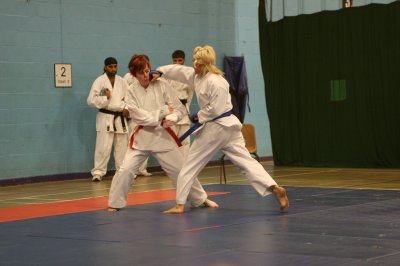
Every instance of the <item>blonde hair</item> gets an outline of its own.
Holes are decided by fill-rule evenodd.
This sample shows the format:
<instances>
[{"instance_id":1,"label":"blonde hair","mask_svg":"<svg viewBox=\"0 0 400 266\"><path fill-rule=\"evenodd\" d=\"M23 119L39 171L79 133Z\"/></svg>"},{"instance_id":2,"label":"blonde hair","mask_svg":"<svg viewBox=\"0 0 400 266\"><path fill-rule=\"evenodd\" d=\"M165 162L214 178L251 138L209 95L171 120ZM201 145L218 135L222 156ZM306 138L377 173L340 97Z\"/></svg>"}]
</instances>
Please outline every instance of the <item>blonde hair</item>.
<instances>
[{"instance_id":1,"label":"blonde hair","mask_svg":"<svg viewBox=\"0 0 400 266\"><path fill-rule=\"evenodd\" d=\"M204 66L202 76L203 76L209 72L223 76L224 76L224 73L220 69L215 66L216 60L216 54L213 48L214 47L212 47L208 45L202 46L204 47L199 46L195 47L193 52L194 56L193 57L195 61L199 64Z\"/></svg>"}]
</instances>

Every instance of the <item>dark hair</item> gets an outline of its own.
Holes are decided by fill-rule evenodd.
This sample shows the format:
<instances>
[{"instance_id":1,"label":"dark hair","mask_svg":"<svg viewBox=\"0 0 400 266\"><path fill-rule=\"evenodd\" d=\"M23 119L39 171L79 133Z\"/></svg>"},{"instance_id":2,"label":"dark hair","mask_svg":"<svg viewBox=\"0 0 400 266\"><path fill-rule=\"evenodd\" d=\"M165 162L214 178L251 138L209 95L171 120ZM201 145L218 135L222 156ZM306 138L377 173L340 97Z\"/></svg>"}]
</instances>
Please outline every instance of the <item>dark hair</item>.
<instances>
[{"instance_id":1,"label":"dark hair","mask_svg":"<svg viewBox=\"0 0 400 266\"><path fill-rule=\"evenodd\" d=\"M118 64L117 60L113 57L109 57L104 60L104 64L105 66L113 64Z\"/></svg>"},{"instance_id":2,"label":"dark hair","mask_svg":"<svg viewBox=\"0 0 400 266\"><path fill-rule=\"evenodd\" d=\"M137 54L133 55L128 65L129 72L134 76L136 76L136 74L142 72L145 68L147 66L151 69L150 61L148 56L143 54Z\"/></svg>"},{"instance_id":3,"label":"dark hair","mask_svg":"<svg viewBox=\"0 0 400 266\"><path fill-rule=\"evenodd\" d=\"M181 58L185 59L185 52L181 50L175 50L172 54L172 58Z\"/></svg>"}]
</instances>

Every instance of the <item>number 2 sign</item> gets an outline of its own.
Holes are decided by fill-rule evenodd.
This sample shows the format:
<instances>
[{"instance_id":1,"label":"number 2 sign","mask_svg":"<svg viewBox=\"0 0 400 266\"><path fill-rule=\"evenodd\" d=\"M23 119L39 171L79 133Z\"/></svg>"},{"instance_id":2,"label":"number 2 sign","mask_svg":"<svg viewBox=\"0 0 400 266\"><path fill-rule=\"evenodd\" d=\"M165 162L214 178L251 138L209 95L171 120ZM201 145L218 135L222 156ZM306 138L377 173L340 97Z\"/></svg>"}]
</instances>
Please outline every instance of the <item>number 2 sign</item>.
<instances>
[{"instance_id":1,"label":"number 2 sign","mask_svg":"<svg viewBox=\"0 0 400 266\"><path fill-rule=\"evenodd\" d=\"M56 88L61 87L72 87L72 65L70 64L54 64L54 70L55 86Z\"/></svg>"}]
</instances>

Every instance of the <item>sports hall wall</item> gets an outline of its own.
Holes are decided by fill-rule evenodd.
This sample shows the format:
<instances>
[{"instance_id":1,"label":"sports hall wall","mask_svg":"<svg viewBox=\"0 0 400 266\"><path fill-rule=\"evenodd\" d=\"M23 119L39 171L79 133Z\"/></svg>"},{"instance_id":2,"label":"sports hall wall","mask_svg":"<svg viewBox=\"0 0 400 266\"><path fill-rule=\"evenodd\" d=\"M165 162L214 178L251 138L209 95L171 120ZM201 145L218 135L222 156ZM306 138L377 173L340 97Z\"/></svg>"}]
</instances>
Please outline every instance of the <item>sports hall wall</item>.
<instances>
[{"instance_id":1,"label":"sports hall wall","mask_svg":"<svg viewBox=\"0 0 400 266\"><path fill-rule=\"evenodd\" d=\"M244 55L247 65L251 112L246 114L246 122L254 123L257 128L259 156L271 156L272 152L265 103L263 78L260 64L258 40L257 0L51 0L2 0L0 10L0 181L30 179L42 177L70 178L76 175L88 175L92 167L95 138L95 110L87 106L86 100L91 84L102 72L104 57L113 56L119 60L119 74L124 75L127 71L126 66L133 53L146 53L150 57L153 67L170 63L170 55L174 49L183 49L187 55L187 64L191 63L192 50L195 46L209 44L216 49L220 68L223 56ZM56 88L54 82L54 66L57 62L72 64L72 88ZM150 160L150 166L156 166L157 162ZM194 103L192 112L198 107Z\"/></svg>"}]
</instances>

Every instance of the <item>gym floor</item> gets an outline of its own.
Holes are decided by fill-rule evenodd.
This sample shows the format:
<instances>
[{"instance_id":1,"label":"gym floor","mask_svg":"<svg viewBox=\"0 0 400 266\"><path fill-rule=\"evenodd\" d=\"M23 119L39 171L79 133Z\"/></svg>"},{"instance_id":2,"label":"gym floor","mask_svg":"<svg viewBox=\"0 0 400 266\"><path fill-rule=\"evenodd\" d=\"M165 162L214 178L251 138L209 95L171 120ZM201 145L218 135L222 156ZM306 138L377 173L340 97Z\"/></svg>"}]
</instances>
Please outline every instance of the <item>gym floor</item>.
<instances>
[{"instance_id":1,"label":"gym floor","mask_svg":"<svg viewBox=\"0 0 400 266\"><path fill-rule=\"evenodd\" d=\"M0 251L1 265L215 265L223 266L236 265L400 265L400 169L370 169L277 167L270 161L263 161L264 167L277 182L287 188L290 204L288 211L280 212L275 197L260 197L248 183L246 178L233 165L227 165L227 184L220 184L220 167L206 167L199 177L210 197L221 205L218 209L187 207L185 215L168 215L161 212L174 204L175 193L168 178L161 172L148 177L138 177L130 193L127 207L119 212L111 213L106 211L108 192L112 177L108 177L97 184L88 179L38 183L4 187L0 187Z\"/></svg>"}]
</instances>

